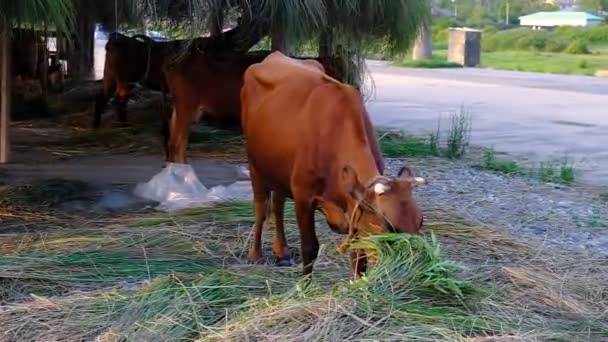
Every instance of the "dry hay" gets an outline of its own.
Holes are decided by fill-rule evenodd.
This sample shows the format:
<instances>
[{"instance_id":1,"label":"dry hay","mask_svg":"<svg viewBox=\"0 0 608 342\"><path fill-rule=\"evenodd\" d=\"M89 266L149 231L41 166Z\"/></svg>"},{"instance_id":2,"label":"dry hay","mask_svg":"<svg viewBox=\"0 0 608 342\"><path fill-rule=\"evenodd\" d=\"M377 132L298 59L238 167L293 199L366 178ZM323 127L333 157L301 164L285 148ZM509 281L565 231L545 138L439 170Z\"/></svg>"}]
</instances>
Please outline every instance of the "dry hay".
<instances>
[{"instance_id":1,"label":"dry hay","mask_svg":"<svg viewBox=\"0 0 608 342\"><path fill-rule=\"evenodd\" d=\"M367 340L524 341L608 340L608 291L605 286L608 268L605 260L591 259L581 255L565 255L517 240L491 227L474 226L442 211L429 212L427 238L388 235L359 242L376 251L378 263L363 279L351 283L347 258L335 252L343 237L331 234L325 226L318 229L322 246L312 282L300 277L301 267L279 268L272 265L250 265L245 261L253 211L248 203L232 203L214 207L111 224L98 228L16 237L5 241L0 252L0 279L11 285L0 300L1 341L56 340L86 340L109 341L129 340L272 341ZM288 206L287 225L288 239L292 247L300 246L292 209ZM265 230L264 251L270 255L273 231ZM299 262L298 248L293 248L294 259Z\"/></svg>"},{"instance_id":2,"label":"dry hay","mask_svg":"<svg viewBox=\"0 0 608 342\"><path fill-rule=\"evenodd\" d=\"M146 90L137 91L129 102L127 110L128 120L128 127L119 127L114 108L110 101L102 117L102 128L95 130L91 129L95 97L99 84L91 83L63 94L58 98L52 100L52 107L56 115L52 118L17 122L13 125L16 129L16 135L20 136L15 146L25 152L42 151L56 159L67 159L82 156L120 154L153 154L161 156L163 152L161 123L162 111L165 105L159 93ZM209 158L236 161L246 160L243 140L239 132L225 129L204 123L193 129L188 154L191 158Z\"/></svg>"}]
</instances>

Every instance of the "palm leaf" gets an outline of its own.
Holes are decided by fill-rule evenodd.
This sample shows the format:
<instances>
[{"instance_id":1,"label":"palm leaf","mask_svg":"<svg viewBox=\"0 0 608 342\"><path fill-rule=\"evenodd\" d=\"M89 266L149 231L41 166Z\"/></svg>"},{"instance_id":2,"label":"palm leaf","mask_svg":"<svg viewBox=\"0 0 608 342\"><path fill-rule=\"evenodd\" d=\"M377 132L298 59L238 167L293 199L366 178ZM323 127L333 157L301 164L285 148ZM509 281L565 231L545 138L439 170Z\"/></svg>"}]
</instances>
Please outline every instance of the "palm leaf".
<instances>
[{"instance_id":1,"label":"palm leaf","mask_svg":"<svg viewBox=\"0 0 608 342\"><path fill-rule=\"evenodd\" d=\"M35 27L45 23L51 25L59 33L67 33L72 32L75 23L74 12L74 4L72 0L21 0L17 1L0 1L0 19L11 27L20 26L30 26Z\"/></svg>"}]
</instances>

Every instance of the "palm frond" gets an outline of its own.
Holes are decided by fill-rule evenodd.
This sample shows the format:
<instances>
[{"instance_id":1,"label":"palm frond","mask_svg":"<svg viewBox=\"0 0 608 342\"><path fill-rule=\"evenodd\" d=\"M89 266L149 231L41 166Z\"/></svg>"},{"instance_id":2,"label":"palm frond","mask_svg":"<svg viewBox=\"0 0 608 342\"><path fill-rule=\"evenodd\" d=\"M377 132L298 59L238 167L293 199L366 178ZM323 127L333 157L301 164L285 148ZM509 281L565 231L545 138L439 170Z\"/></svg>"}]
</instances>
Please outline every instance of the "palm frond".
<instances>
[{"instance_id":1,"label":"palm frond","mask_svg":"<svg viewBox=\"0 0 608 342\"><path fill-rule=\"evenodd\" d=\"M74 4L72 0L21 0L17 1L4 1L0 2L0 19L11 27L26 25L33 26L45 23L53 26L58 33L68 33L73 30L75 21L74 12Z\"/></svg>"}]
</instances>

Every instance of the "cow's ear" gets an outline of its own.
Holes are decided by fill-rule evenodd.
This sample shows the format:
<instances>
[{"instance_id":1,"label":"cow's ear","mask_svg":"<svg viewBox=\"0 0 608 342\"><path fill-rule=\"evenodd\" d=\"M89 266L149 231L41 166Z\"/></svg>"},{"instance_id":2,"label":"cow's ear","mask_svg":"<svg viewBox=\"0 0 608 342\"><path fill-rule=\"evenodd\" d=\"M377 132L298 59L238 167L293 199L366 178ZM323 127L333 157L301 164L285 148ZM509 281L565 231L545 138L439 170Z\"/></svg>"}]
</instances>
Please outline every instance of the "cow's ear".
<instances>
[{"instance_id":1,"label":"cow's ear","mask_svg":"<svg viewBox=\"0 0 608 342\"><path fill-rule=\"evenodd\" d=\"M344 191L348 193L357 200L361 200L364 196L364 188L361 184L355 171L352 167L347 165L342 169L341 176L342 187Z\"/></svg>"},{"instance_id":2,"label":"cow's ear","mask_svg":"<svg viewBox=\"0 0 608 342\"><path fill-rule=\"evenodd\" d=\"M398 174L398 176L400 179L408 181L413 186L415 186L427 184L427 182L424 178L420 177L416 177L414 171L410 168L406 166L402 167Z\"/></svg>"},{"instance_id":3,"label":"cow's ear","mask_svg":"<svg viewBox=\"0 0 608 342\"><path fill-rule=\"evenodd\" d=\"M415 177L415 173L414 172L410 167L406 166L405 166L401 168L398 174L398 177L403 178L408 178Z\"/></svg>"}]
</instances>

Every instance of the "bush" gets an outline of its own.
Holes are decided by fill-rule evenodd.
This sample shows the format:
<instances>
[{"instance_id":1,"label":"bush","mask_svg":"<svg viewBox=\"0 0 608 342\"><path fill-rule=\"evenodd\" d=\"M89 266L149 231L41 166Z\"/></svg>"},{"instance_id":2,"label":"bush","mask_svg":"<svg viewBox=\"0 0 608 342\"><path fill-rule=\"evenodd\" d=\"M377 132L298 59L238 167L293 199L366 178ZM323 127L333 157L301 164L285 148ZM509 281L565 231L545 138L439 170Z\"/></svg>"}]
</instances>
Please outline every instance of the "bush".
<instances>
[{"instance_id":1,"label":"bush","mask_svg":"<svg viewBox=\"0 0 608 342\"><path fill-rule=\"evenodd\" d=\"M525 28L501 31L494 33L487 33L482 42L482 51L489 52L511 50L526 50L554 52L563 52L568 46L568 41L562 37L557 32L535 31Z\"/></svg>"},{"instance_id":2,"label":"bush","mask_svg":"<svg viewBox=\"0 0 608 342\"><path fill-rule=\"evenodd\" d=\"M590 42L597 43L603 42L604 43L608 43L608 24L603 24L605 25L600 25L584 30L583 31L583 38L584 38Z\"/></svg>"},{"instance_id":3,"label":"bush","mask_svg":"<svg viewBox=\"0 0 608 342\"><path fill-rule=\"evenodd\" d=\"M581 40L574 40L565 50L565 52L569 54L590 54L590 51L586 43Z\"/></svg>"}]
</instances>

